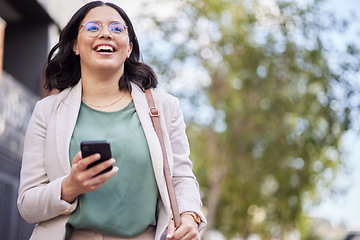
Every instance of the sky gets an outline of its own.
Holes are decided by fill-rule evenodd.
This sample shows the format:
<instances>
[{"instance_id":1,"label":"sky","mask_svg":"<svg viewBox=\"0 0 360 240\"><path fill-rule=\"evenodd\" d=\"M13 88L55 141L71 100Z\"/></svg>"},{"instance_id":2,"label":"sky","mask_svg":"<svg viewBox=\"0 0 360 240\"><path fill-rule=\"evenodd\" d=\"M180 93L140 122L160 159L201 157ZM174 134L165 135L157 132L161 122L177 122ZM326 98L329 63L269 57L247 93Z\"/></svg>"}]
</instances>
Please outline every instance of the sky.
<instances>
[{"instance_id":1,"label":"sky","mask_svg":"<svg viewBox=\"0 0 360 240\"><path fill-rule=\"evenodd\" d=\"M318 206L307 209L310 216L328 219L333 225L344 224L351 230L360 231L360 142L360 133L350 131L345 134L342 142L346 155L343 156L344 161L346 161L349 172L340 174L335 180L335 185L341 186L345 186L347 191L339 196L329 196ZM50 15L63 27L78 8L88 1L86 0L37 0L50 8ZM338 16L343 17L349 16L353 11L357 16L356 22L360 22L360 7L359 0L328 0L327 8L335 12ZM148 0L129 1L123 0L108 0L119 5L125 10L132 20L135 28L142 28L136 24L136 19L132 18L138 10L141 3ZM344 46L344 43L355 38L360 38L360 29L351 28L345 35L332 36L338 47ZM172 5L163 4L157 7L156 11L171 14L176 11ZM352 24L355 26L360 26L360 24Z\"/></svg>"}]
</instances>

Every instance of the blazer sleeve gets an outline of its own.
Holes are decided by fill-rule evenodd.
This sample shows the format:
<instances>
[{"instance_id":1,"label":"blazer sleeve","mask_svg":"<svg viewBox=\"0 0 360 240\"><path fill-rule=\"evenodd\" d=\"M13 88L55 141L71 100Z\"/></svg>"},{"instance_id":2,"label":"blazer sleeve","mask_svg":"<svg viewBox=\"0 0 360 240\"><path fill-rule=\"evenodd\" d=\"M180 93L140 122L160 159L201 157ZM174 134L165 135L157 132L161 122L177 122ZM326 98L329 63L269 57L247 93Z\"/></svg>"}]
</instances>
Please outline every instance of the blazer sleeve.
<instances>
[{"instance_id":1,"label":"blazer sleeve","mask_svg":"<svg viewBox=\"0 0 360 240\"><path fill-rule=\"evenodd\" d=\"M186 127L182 113L179 107L179 100L175 98L173 109L173 114L171 119L170 134L170 142L172 147L173 157L173 181L180 213L191 211L196 212L201 217L202 221L199 227L199 230L203 229L206 225L206 220L201 210L202 206L198 183L195 176L192 171L192 163L189 157L190 153L190 149L188 139L185 131Z\"/></svg>"},{"instance_id":2,"label":"blazer sleeve","mask_svg":"<svg viewBox=\"0 0 360 240\"><path fill-rule=\"evenodd\" d=\"M45 140L46 142L48 120L45 116L42 101L39 101L36 105L29 123L25 137L20 182L19 192L17 204L20 214L27 222L32 223L42 222L63 214L69 214L75 210L78 201L70 204L65 201L61 200L61 191L62 181L66 176L60 177L51 181L48 176L45 165Z\"/></svg>"}]
</instances>

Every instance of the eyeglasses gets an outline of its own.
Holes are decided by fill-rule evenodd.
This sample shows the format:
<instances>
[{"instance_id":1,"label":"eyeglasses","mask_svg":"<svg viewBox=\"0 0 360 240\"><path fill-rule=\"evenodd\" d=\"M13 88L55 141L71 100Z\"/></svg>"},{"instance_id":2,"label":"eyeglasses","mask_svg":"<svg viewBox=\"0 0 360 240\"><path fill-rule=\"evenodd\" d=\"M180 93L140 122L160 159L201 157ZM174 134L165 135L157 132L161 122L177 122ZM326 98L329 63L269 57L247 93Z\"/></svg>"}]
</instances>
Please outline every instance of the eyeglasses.
<instances>
[{"instance_id":1,"label":"eyeglasses","mask_svg":"<svg viewBox=\"0 0 360 240\"><path fill-rule=\"evenodd\" d=\"M99 35L103 28L102 24L100 22L94 21L90 21L80 26L83 27L86 33L90 36L95 37ZM126 32L127 28L123 23L117 22L112 22L108 27L109 32L115 37L119 36L123 36Z\"/></svg>"}]
</instances>

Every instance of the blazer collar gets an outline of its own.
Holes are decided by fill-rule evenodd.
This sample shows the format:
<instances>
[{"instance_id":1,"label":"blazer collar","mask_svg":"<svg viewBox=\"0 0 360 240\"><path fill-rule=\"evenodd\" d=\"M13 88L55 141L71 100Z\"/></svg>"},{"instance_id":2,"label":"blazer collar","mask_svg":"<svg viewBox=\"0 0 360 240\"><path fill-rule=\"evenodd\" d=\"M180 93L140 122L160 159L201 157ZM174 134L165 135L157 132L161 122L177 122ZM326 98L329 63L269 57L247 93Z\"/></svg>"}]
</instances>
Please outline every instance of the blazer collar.
<instances>
[{"instance_id":1,"label":"blazer collar","mask_svg":"<svg viewBox=\"0 0 360 240\"><path fill-rule=\"evenodd\" d=\"M151 157L152 158L153 166L155 173L161 179L163 179L163 163L162 152L160 144L158 138L154 129L152 123L149 113L149 108L145 94L137 85L132 83L132 90L131 94L133 99L136 110L138 116L145 134L149 148Z\"/></svg>"},{"instance_id":2,"label":"blazer collar","mask_svg":"<svg viewBox=\"0 0 360 240\"><path fill-rule=\"evenodd\" d=\"M60 102L58 106L58 113L56 116L56 135L57 155L59 156L61 165L65 173L69 174L71 170L69 155L69 148L72 135L76 124L81 102L82 86L81 79L78 84L71 88L64 90L59 95L61 98Z\"/></svg>"},{"instance_id":3,"label":"blazer collar","mask_svg":"<svg viewBox=\"0 0 360 240\"><path fill-rule=\"evenodd\" d=\"M135 84L132 83L132 91L131 93L138 116L145 134L146 139L148 144L153 166L155 176L158 186L159 192L163 200L166 209L169 209L170 207L169 201L163 199L168 199L168 193L167 193L163 169L163 160L161 146L156 133L153 127L151 119L149 113L149 108L145 93Z\"/></svg>"}]
</instances>

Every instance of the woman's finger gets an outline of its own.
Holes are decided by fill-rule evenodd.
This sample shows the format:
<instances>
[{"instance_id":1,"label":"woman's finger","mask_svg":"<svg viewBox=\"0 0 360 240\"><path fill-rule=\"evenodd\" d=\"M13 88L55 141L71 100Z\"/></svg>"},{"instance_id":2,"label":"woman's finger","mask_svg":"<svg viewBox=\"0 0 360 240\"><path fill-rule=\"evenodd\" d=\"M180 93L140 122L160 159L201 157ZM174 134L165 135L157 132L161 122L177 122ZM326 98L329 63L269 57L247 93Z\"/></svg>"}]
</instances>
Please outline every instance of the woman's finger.
<instances>
[{"instance_id":1,"label":"woman's finger","mask_svg":"<svg viewBox=\"0 0 360 240\"><path fill-rule=\"evenodd\" d=\"M114 165L116 161L114 160L116 159L111 158L92 167L86 170L86 174L91 178L97 175L106 169Z\"/></svg>"},{"instance_id":2,"label":"woman's finger","mask_svg":"<svg viewBox=\"0 0 360 240\"><path fill-rule=\"evenodd\" d=\"M118 167L115 166L111 171L101 174L95 177L93 177L87 181L87 185L90 186L96 186L104 184L107 180L115 175L118 170Z\"/></svg>"},{"instance_id":3,"label":"woman's finger","mask_svg":"<svg viewBox=\"0 0 360 240\"><path fill-rule=\"evenodd\" d=\"M166 239L172 239L174 234L175 229L174 222L175 221L171 220L168 226L167 235L166 234Z\"/></svg>"},{"instance_id":4,"label":"woman's finger","mask_svg":"<svg viewBox=\"0 0 360 240\"><path fill-rule=\"evenodd\" d=\"M82 158L82 155L80 150L75 156L72 162L72 165L74 165L78 163Z\"/></svg>"},{"instance_id":5,"label":"woman's finger","mask_svg":"<svg viewBox=\"0 0 360 240\"><path fill-rule=\"evenodd\" d=\"M174 231L172 240L173 239L176 240L198 240L200 239L198 229L198 227L196 223L191 216L187 215L182 215L181 218L181 226Z\"/></svg>"},{"instance_id":6,"label":"woman's finger","mask_svg":"<svg viewBox=\"0 0 360 240\"><path fill-rule=\"evenodd\" d=\"M86 171L89 164L90 164L100 159L101 158L100 154L96 153L97 154L94 154L85 158L81 159L76 162L76 165L79 171ZM74 162L76 158L77 160L77 155L76 155L73 161Z\"/></svg>"}]
</instances>

